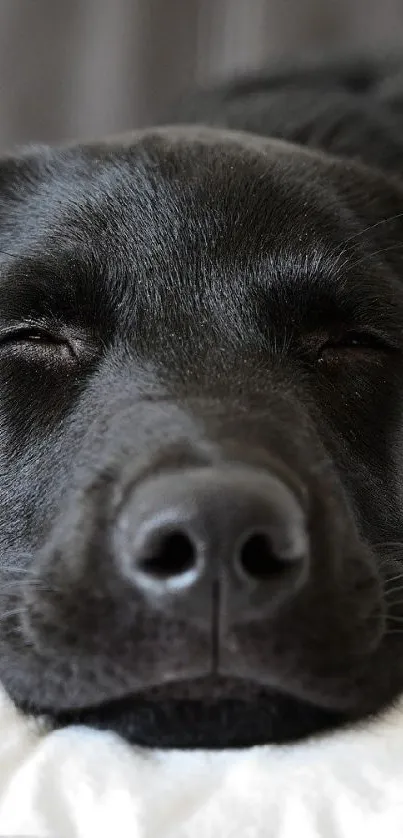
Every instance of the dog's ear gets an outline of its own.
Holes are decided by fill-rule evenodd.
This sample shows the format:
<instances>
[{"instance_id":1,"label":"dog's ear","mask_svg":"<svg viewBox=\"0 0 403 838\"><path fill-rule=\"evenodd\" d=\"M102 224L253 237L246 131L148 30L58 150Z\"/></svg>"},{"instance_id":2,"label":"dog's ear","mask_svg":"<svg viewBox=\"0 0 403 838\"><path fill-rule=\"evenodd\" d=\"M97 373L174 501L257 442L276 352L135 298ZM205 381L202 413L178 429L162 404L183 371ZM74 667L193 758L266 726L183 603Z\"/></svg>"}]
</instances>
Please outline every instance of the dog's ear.
<instances>
[{"instance_id":1,"label":"dog's ear","mask_svg":"<svg viewBox=\"0 0 403 838\"><path fill-rule=\"evenodd\" d=\"M23 232L24 220L27 216L27 210L23 210L24 202L29 201L41 182L45 182L52 167L52 161L55 157L55 150L47 146L33 145L28 147L18 148L14 152L6 153L0 156L0 247L6 250L9 239L19 229Z\"/></svg>"},{"instance_id":2,"label":"dog's ear","mask_svg":"<svg viewBox=\"0 0 403 838\"><path fill-rule=\"evenodd\" d=\"M49 146L43 145L31 145L17 148L14 152L6 152L0 156L0 196L13 196L16 192L18 197L19 190L25 185L36 183L40 173L45 171L56 151Z\"/></svg>"}]
</instances>

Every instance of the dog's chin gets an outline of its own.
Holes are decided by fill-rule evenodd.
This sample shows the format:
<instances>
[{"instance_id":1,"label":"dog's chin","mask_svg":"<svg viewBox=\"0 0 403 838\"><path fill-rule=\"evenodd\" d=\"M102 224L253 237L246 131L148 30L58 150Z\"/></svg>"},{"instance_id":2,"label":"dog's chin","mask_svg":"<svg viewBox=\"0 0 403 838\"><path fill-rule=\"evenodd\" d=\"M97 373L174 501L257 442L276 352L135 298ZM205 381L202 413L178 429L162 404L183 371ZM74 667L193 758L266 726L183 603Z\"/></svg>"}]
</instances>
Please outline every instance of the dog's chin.
<instances>
[{"instance_id":1,"label":"dog's chin","mask_svg":"<svg viewBox=\"0 0 403 838\"><path fill-rule=\"evenodd\" d=\"M283 744L293 742L335 729L347 721L341 714L323 709L298 699L247 681L232 679L202 678L149 688L134 695L80 709L45 712L54 728L77 724L116 733L130 743L151 748L206 749L242 748L266 744Z\"/></svg>"}]
</instances>

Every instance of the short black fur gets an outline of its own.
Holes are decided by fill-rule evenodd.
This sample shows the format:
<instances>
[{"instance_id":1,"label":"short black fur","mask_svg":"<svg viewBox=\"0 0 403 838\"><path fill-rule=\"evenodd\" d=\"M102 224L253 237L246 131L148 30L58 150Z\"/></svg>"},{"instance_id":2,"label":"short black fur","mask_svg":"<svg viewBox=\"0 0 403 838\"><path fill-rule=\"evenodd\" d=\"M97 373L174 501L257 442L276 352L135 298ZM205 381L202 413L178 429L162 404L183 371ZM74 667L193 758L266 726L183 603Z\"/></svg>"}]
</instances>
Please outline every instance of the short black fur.
<instances>
[{"instance_id":1,"label":"short black fur","mask_svg":"<svg viewBox=\"0 0 403 838\"><path fill-rule=\"evenodd\" d=\"M60 724L81 721L116 730L132 742L161 747L227 747L294 740L379 713L403 692L403 383L403 66L399 61L364 61L297 66L194 96L175 113L174 124L102 142L58 148L29 148L0 161L0 591L0 678L17 705ZM197 620L190 609L161 606L123 578L115 536L124 499L151 476L212 467L217 474L234 464L277 477L304 493L310 547L308 577L284 605L248 620L225 594L227 569L215 570L211 619Z\"/></svg>"}]
</instances>

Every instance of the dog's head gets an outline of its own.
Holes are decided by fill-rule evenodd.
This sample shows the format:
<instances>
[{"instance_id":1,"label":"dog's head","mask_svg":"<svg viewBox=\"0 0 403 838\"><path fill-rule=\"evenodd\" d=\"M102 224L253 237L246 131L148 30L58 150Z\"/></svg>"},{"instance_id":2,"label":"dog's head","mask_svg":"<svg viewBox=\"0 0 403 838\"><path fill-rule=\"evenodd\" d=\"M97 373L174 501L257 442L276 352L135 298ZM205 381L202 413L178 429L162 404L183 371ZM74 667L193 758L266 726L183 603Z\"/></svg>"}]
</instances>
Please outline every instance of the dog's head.
<instances>
[{"instance_id":1,"label":"dog's head","mask_svg":"<svg viewBox=\"0 0 403 838\"><path fill-rule=\"evenodd\" d=\"M0 678L18 705L62 724L78 720L116 729L132 741L153 745L214 747L291 740L380 710L403 689L401 484L403 428L403 302L401 238L403 197L380 174L285 144L240 134L177 128L137 134L126 141L58 150L39 149L0 164L0 513L1 565Z\"/></svg>"}]
</instances>

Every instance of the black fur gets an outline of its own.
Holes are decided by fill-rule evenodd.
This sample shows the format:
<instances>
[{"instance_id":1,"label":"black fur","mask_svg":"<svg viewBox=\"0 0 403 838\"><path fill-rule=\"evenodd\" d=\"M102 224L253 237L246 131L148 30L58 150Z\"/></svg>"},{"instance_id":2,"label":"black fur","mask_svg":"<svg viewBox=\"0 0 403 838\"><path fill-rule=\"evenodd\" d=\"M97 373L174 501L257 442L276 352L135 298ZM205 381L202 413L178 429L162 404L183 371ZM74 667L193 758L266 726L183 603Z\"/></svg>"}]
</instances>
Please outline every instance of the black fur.
<instances>
[{"instance_id":1,"label":"black fur","mask_svg":"<svg viewBox=\"0 0 403 838\"><path fill-rule=\"evenodd\" d=\"M394 701L403 690L403 565L402 498L403 410L403 83L399 62L362 62L302 67L195 96L174 118L189 125L142 131L121 139L56 149L34 147L0 162L0 517L1 565L0 678L16 703L28 712L46 713L57 725L79 720L116 729L130 740L148 745L224 747L291 740L376 713ZM149 474L212 464L219 469L234 461L256 468L283 470L302 485L307 499L311 550L309 578L292 599L264 619L245 622L219 608L214 629L149 602L118 571L114 533L122 492Z\"/></svg>"}]
</instances>

